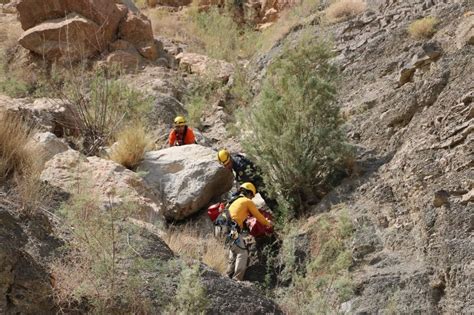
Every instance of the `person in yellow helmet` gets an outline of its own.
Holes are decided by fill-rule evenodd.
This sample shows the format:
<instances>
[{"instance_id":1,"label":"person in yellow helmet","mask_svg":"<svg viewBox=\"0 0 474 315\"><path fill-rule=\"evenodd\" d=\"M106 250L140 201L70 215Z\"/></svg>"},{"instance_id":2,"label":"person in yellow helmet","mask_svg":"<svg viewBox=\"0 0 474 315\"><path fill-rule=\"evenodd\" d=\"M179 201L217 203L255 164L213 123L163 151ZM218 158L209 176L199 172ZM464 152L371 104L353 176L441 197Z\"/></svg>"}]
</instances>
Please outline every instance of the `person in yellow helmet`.
<instances>
[{"instance_id":1,"label":"person in yellow helmet","mask_svg":"<svg viewBox=\"0 0 474 315\"><path fill-rule=\"evenodd\" d=\"M255 186L249 182L241 184L239 191L240 192L239 196L232 201L228 210L232 224L231 223L232 228L229 236L231 240L226 274L235 280L242 281L244 277L247 266L248 257L249 255L248 250L242 236L242 231L244 227L244 222L250 213L256 218L258 222L267 226L272 226L272 222L268 220L262 215L253 202L252 199L257 192Z\"/></svg>"},{"instance_id":2,"label":"person in yellow helmet","mask_svg":"<svg viewBox=\"0 0 474 315\"><path fill-rule=\"evenodd\" d=\"M169 138L169 146L178 146L183 145L192 144L196 143L195 135L192 129L186 125L186 119L182 116L177 116L174 120L174 128L170 131Z\"/></svg>"},{"instance_id":3,"label":"person in yellow helmet","mask_svg":"<svg viewBox=\"0 0 474 315\"><path fill-rule=\"evenodd\" d=\"M259 192L262 197L269 208L275 210L277 206L276 201L269 197L266 191L263 180L257 167L247 158L241 154L237 153L232 154L226 149L220 149L217 154L217 158L220 164L221 164L227 169L232 172L237 183L250 182L254 183L259 188Z\"/></svg>"}]
</instances>

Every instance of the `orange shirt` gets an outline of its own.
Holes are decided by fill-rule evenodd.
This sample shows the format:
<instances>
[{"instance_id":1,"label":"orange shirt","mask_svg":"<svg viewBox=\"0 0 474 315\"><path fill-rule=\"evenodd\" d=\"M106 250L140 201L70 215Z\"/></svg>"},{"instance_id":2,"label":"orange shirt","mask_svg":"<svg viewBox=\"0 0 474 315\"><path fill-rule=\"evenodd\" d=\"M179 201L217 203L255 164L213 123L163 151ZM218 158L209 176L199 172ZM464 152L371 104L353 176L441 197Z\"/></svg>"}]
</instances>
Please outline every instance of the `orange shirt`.
<instances>
[{"instance_id":1,"label":"orange shirt","mask_svg":"<svg viewBox=\"0 0 474 315\"><path fill-rule=\"evenodd\" d=\"M181 145L193 144L197 141L195 141L195 136L193 131L191 127L187 127L186 135L185 136L183 140L182 138L182 134L178 134L174 129L171 130L169 136L169 144L170 146Z\"/></svg>"}]
</instances>

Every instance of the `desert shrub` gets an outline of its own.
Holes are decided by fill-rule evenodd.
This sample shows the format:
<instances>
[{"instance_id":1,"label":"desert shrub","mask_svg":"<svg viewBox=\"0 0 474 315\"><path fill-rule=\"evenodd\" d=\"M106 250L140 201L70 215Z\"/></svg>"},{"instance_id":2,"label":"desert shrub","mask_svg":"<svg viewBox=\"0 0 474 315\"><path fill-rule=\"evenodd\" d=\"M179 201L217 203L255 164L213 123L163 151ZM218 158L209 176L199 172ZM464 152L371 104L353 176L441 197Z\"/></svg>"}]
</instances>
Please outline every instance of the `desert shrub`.
<instances>
[{"instance_id":1,"label":"desert shrub","mask_svg":"<svg viewBox=\"0 0 474 315\"><path fill-rule=\"evenodd\" d=\"M297 2L297 4L280 12L280 16L278 20L274 22L271 26L263 30L257 35L257 39L254 44L259 51L267 51L278 41L290 33L293 28L298 25L304 23L305 18L318 12L320 4L320 0L302 0Z\"/></svg>"},{"instance_id":2,"label":"desert shrub","mask_svg":"<svg viewBox=\"0 0 474 315\"><path fill-rule=\"evenodd\" d=\"M289 287L282 286L276 289L277 301L288 314L326 314L337 308L339 304L349 299L353 294L353 283L348 270L352 263L352 257L348 245L352 236L352 225L346 213L340 213L335 215L327 214L320 215L306 230L310 240L308 258L305 265L299 268L295 266L294 260L286 258L281 276L285 276L284 282L291 280ZM287 248L286 256L294 256L294 247L285 245L286 242L292 243L295 239L295 233L288 235L284 240L283 249ZM300 233L301 229L294 230Z\"/></svg>"},{"instance_id":3,"label":"desert shrub","mask_svg":"<svg viewBox=\"0 0 474 315\"><path fill-rule=\"evenodd\" d=\"M362 0L338 0L331 4L326 10L326 16L329 21L338 21L347 19L357 15L365 11L366 7L366 2Z\"/></svg>"},{"instance_id":4,"label":"desert shrub","mask_svg":"<svg viewBox=\"0 0 474 315\"><path fill-rule=\"evenodd\" d=\"M410 24L408 28L408 32L412 38L417 39L430 38L435 32L435 27L437 23L438 23L436 18L432 17L426 17L415 21Z\"/></svg>"},{"instance_id":5,"label":"desert shrub","mask_svg":"<svg viewBox=\"0 0 474 315\"><path fill-rule=\"evenodd\" d=\"M109 156L110 159L124 166L129 169L134 170L142 160L145 153L153 147L153 141L144 127L139 122L128 126L118 133L116 137L117 142L111 149Z\"/></svg>"},{"instance_id":6,"label":"desert shrub","mask_svg":"<svg viewBox=\"0 0 474 315\"><path fill-rule=\"evenodd\" d=\"M155 304L167 305L170 299L162 294L162 288L172 286L167 282L176 280L157 277L150 278L149 274L173 274L177 272L173 266L166 261L158 258L148 258L141 255L139 251L141 244L133 243L133 236L141 233L138 227L127 223L127 218L136 212L136 206L129 204L116 205L113 201L116 196L116 192L110 192L109 201L104 204L86 184L80 183L74 195L59 209L58 213L62 221L61 227L68 236L68 243L53 264L52 271L54 294L57 304L63 308L65 313L72 310L88 310L88 313L101 314L115 313L118 308L122 313L133 314L145 314L156 313ZM159 303L154 304L149 295L143 293L152 291L154 296L160 297Z\"/></svg>"},{"instance_id":7,"label":"desert shrub","mask_svg":"<svg viewBox=\"0 0 474 315\"><path fill-rule=\"evenodd\" d=\"M129 87L104 70L100 70L91 76L84 72L82 76L78 76L71 73L64 79L63 87L57 96L66 103L72 104L74 111L76 123L73 127L80 137L80 148L83 153L87 155L94 155L98 154L100 148L113 141L116 133L131 121L142 121L151 108L153 99Z\"/></svg>"},{"instance_id":8,"label":"desert shrub","mask_svg":"<svg viewBox=\"0 0 474 315\"><path fill-rule=\"evenodd\" d=\"M190 267L183 263L180 275L176 294L173 302L169 304L166 313L175 314L204 314L208 304L208 299L206 290L201 281L201 273L199 264L195 264Z\"/></svg>"},{"instance_id":9,"label":"desert shrub","mask_svg":"<svg viewBox=\"0 0 474 315\"><path fill-rule=\"evenodd\" d=\"M248 130L243 135L243 145L246 151L261 168L264 180L272 196L279 200L280 207L277 214L280 218L291 217L301 212L309 202L313 202L324 194L335 177L343 168L343 162L350 153L341 128L341 120L338 107L335 103L338 72L336 67L328 61L332 56L328 43L308 40L304 37L295 47L287 48L280 58L273 63L269 70L257 102L249 112L241 115L240 122L243 130Z\"/></svg>"},{"instance_id":10,"label":"desert shrub","mask_svg":"<svg viewBox=\"0 0 474 315\"><path fill-rule=\"evenodd\" d=\"M251 31L239 26L234 20L231 13L225 10L220 10L216 7L211 7L208 11L200 12L196 9L190 11L189 16L192 23L191 28L192 31L200 41L193 49L216 59L222 59L231 62L235 61L240 58L250 57L254 50L254 45L253 41L255 33Z\"/></svg>"}]
</instances>

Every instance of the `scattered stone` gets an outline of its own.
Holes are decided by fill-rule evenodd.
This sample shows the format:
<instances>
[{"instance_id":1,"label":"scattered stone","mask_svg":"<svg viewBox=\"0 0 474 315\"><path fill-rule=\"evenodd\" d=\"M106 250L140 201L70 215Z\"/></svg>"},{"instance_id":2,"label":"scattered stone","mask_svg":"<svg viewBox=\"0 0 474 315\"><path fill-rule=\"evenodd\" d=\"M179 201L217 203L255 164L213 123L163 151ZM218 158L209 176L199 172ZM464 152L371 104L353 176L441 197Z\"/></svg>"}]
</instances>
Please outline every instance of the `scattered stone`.
<instances>
[{"instance_id":1,"label":"scattered stone","mask_svg":"<svg viewBox=\"0 0 474 315\"><path fill-rule=\"evenodd\" d=\"M70 147L53 134L54 133L48 132L44 132L42 133L36 133L33 137L34 143L30 144L36 146L39 150L39 155L44 161L48 161L57 154L67 151Z\"/></svg>"},{"instance_id":2,"label":"scattered stone","mask_svg":"<svg viewBox=\"0 0 474 315\"><path fill-rule=\"evenodd\" d=\"M445 190L438 190L440 191L436 191L434 195L433 204L436 207L441 207L441 206L449 204L449 193Z\"/></svg>"}]
</instances>

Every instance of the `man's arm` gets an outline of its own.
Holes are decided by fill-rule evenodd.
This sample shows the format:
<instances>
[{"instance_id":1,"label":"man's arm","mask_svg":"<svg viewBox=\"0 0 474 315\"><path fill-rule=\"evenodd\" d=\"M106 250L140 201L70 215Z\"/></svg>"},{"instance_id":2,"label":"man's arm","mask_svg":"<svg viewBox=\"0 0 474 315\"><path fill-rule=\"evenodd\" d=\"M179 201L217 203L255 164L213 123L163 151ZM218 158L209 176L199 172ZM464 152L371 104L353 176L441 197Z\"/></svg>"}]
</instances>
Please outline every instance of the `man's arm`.
<instances>
[{"instance_id":1,"label":"man's arm","mask_svg":"<svg viewBox=\"0 0 474 315\"><path fill-rule=\"evenodd\" d=\"M258 222L266 226L271 226L271 224L260 212L256 207L252 200L248 200L247 203L248 208L251 214L256 218Z\"/></svg>"},{"instance_id":2,"label":"man's arm","mask_svg":"<svg viewBox=\"0 0 474 315\"><path fill-rule=\"evenodd\" d=\"M197 144L195 137L195 135L192 129L190 128L188 128L188 132L187 137L189 137L188 141L187 142L187 143L192 144Z\"/></svg>"},{"instance_id":3,"label":"man's arm","mask_svg":"<svg viewBox=\"0 0 474 315\"><path fill-rule=\"evenodd\" d=\"M173 146L176 140L176 132L173 130L171 130L169 136L169 145L172 146Z\"/></svg>"}]
</instances>

